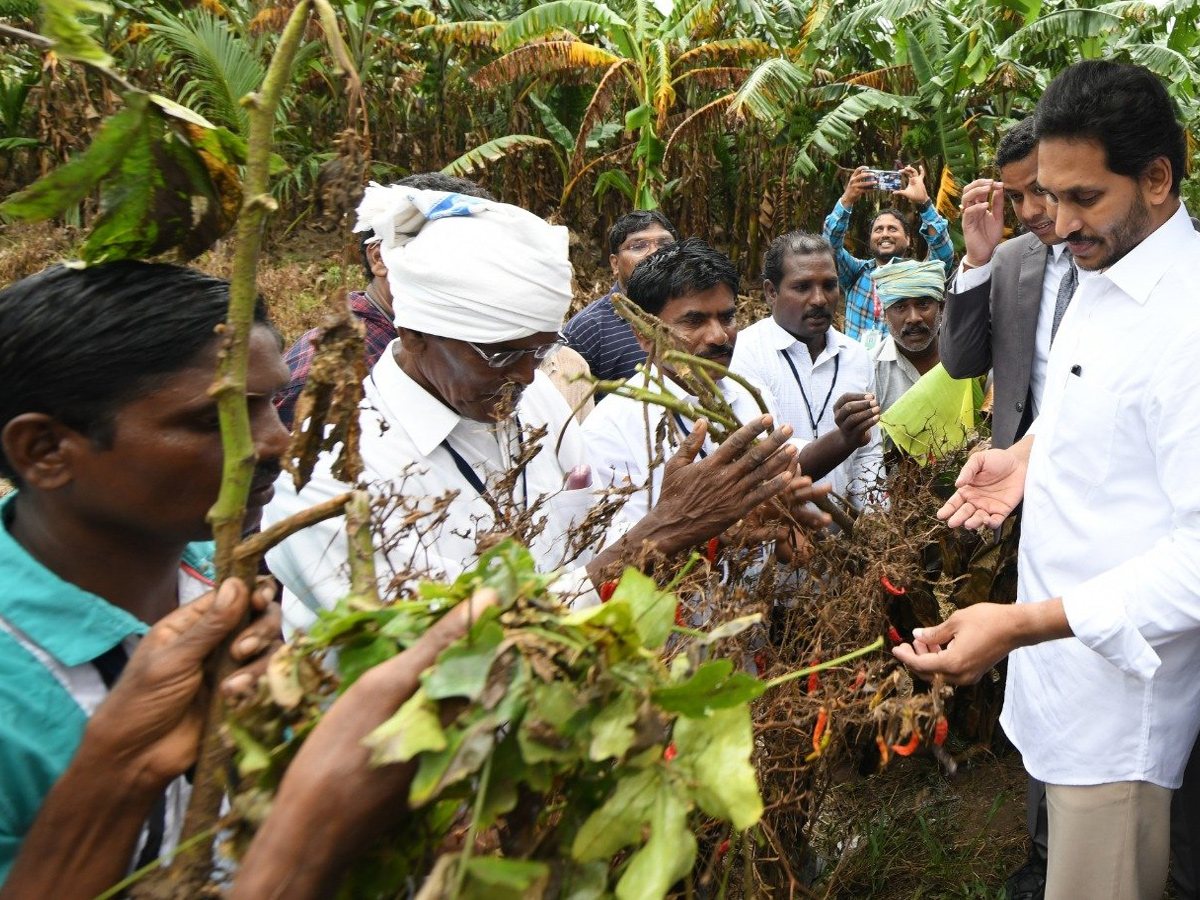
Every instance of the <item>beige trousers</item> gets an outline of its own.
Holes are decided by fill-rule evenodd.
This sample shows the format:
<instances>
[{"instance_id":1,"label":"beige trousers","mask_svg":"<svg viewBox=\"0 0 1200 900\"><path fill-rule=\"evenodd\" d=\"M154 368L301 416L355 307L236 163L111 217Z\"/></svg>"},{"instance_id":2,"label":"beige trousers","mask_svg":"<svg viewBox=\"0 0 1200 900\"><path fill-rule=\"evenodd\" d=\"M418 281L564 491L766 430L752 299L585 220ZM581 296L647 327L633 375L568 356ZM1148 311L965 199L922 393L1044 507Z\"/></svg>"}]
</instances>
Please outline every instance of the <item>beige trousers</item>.
<instances>
[{"instance_id":1,"label":"beige trousers","mask_svg":"<svg viewBox=\"0 0 1200 900\"><path fill-rule=\"evenodd\" d=\"M1045 900L1161 900L1168 873L1171 790L1145 782L1135 781L1086 786L1047 785L1049 840Z\"/></svg>"}]
</instances>

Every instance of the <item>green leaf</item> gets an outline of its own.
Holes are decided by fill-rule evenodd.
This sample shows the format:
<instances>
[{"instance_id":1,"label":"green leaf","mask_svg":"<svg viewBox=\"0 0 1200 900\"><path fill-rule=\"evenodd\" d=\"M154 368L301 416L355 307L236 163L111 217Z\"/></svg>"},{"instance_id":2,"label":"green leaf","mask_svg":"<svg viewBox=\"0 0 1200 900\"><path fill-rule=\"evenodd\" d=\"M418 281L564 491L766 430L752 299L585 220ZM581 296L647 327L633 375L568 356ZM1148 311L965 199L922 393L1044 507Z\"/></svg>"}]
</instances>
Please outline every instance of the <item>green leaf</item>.
<instances>
[{"instance_id":1,"label":"green leaf","mask_svg":"<svg viewBox=\"0 0 1200 900\"><path fill-rule=\"evenodd\" d=\"M632 204L635 196L635 187L626 173L620 170L607 170L598 177L593 193L598 199L602 199L609 189L617 188Z\"/></svg>"},{"instance_id":2,"label":"green leaf","mask_svg":"<svg viewBox=\"0 0 1200 900\"><path fill-rule=\"evenodd\" d=\"M620 778L613 793L603 805L589 816L577 833L571 849L572 858L580 862L608 860L624 847L641 842L643 827L649 820L657 792L663 788L662 776L656 769L651 768Z\"/></svg>"},{"instance_id":3,"label":"green leaf","mask_svg":"<svg viewBox=\"0 0 1200 900\"><path fill-rule=\"evenodd\" d=\"M528 860L487 857L474 857L466 862L467 879L464 896L486 898L493 900L520 900L536 890L537 882L544 882L549 879L550 870L547 864ZM539 890L533 896L541 895Z\"/></svg>"},{"instance_id":4,"label":"green leaf","mask_svg":"<svg viewBox=\"0 0 1200 900\"><path fill-rule=\"evenodd\" d=\"M653 579L632 568L627 568L614 591L609 603L627 603L632 611L634 624L646 648L657 649L664 644L674 624L678 599L672 592L661 590Z\"/></svg>"},{"instance_id":5,"label":"green leaf","mask_svg":"<svg viewBox=\"0 0 1200 900\"><path fill-rule=\"evenodd\" d=\"M481 619L473 627L468 637L450 646L439 655L434 667L424 679L425 692L432 699L437 700L455 697L464 697L472 701L478 700L487 682L489 672L504 638L503 628L492 618Z\"/></svg>"},{"instance_id":6,"label":"green leaf","mask_svg":"<svg viewBox=\"0 0 1200 900\"><path fill-rule=\"evenodd\" d=\"M557 145L549 139L527 134L518 134L505 136L488 141L457 158L442 169L442 173L454 176L469 176L477 170L485 169L487 164L503 158L511 153L533 147L545 146L557 149Z\"/></svg>"},{"instance_id":7,"label":"green leaf","mask_svg":"<svg viewBox=\"0 0 1200 900\"><path fill-rule=\"evenodd\" d=\"M501 52L506 52L527 41L558 29L575 30L593 26L605 32L628 31L629 24L608 6L588 0L551 0L551 2L539 3L511 21L506 29L496 38L495 45Z\"/></svg>"},{"instance_id":8,"label":"green leaf","mask_svg":"<svg viewBox=\"0 0 1200 900\"><path fill-rule=\"evenodd\" d=\"M625 131L630 132L634 131L648 124L650 121L653 110L651 106L644 104L627 111L625 118Z\"/></svg>"},{"instance_id":9,"label":"green leaf","mask_svg":"<svg viewBox=\"0 0 1200 900\"><path fill-rule=\"evenodd\" d=\"M616 888L616 897L620 900L656 900L665 896L672 885L688 874L694 862L697 848L696 841L687 824L689 804L667 784L660 781L659 789L653 794L650 810L650 836L645 845L631 857Z\"/></svg>"},{"instance_id":10,"label":"green leaf","mask_svg":"<svg viewBox=\"0 0 1200 900\"><path fill-rule=\"evenodd\" d=\"M606 896L608 867L606 860L582 865L564 859L561 864L565 870L562 876L562 900L601 900Z\"/></svg>"},{"instance_id":11,"label":"green leaf","mask_svg":"<svg viewBox=\"0 0 1200 900\"><path fill-rule=\"evenodd\" d=\"M549 133L568 154L574 151L575 137L561 122L547 104L531 93L528 98L537 110L543 124Z\"/></svg>"},{"instance_id":12,"label":"green leaf","mask_svg":"<svg viewBox=\"0 0 1200 900\"><path fill-rule=\"evenodd\" d=\"M447 733L447 745L444 750L427 752L420 755L418 768L410 788L410 804L415 807L423 805L441 794L445 788L456 783L478 771L492 750L495 742L495 730L498 723L493 717L485 715L464 729L456 728Z\"/></svg>"},{"instance_id":13,"label":"green leaf","mask_svg":"<svg viewBox=\"0 0 1200 900\"><path fill-rule=\"evenodd\" d=\"M89 64L104 69L110 68L114 60L91 35L92 29L83 24L79 17L85 14L112 15L112 6L92 0L42 0L43 21L41 27L43 35L53 40L55 53L62 58Z\"/></svg>"},{"instance_id":14,"label":"green leaf","mask_svg":"<svg viewBox=\"0 0 1200 900\"><path fill-rule=\"evenodd\" d=\"M637 716L637 702L633 692L626 690L621 693L593 719L591 728L592 738L589 755L593 761L598 762L611 757L621 758L628 750L634 741L636 734L634 727Z\"/></svg>"},{"instance_id":15,"label":"green leaf","mask_svg":"<svg viewBox=\"0 0 1200 900\"><path fill-rule=\"evenodd\" d=\"M412 760L419 753L427 751L441 751L447 748L447 739L440 722L437 705L430 701L423 687L419 689L386 721L375 729L363 739L363 743L371 752L371 763L376 766Z\"/></svg>"},{"instance_id":16,"label":"green leaf","mask_svg":"<svg viewBox=\"0 0 1200 900\"><path fill-rule=\"evenodd\" d=\"M692 796L705 813L729 821L735 830L741 831L758 822L764 811L754 769L750 761L754 743L749 707L741 707L714 711L705 718L681 718L677 720L672 735L678 754L672 765L686 778L692 780Z\"/></svg>"},{"instance_id":17,"label":"green leaf","mask_svg":"<svg viewBox=\"0 0 1200 900\"><path fill-rule=\"evenodd\" d=\"M88 147L69 161L38 180L27 189L11 196L0 207L0 213L19 219L37 221L60 215L75 206L89 196L102 179L118 166L143 129L149 105L145 95L128 96L126 108L105 121Z\"/></svg>"},{"instance_id":18,"label":"green leaf","mask_svg":"<svg viewBox=\"0 0 1200 900\"><path fill-rule=\"evenodd\" d=\"M271 761L270 750L260 742L246 729L234 723L228 723L235 747L237 771L240 775L245 776L261 772L267 769Z\"/></svg>"},{"instance_id":19,"label":"green leaf","mask_svg":"<svg viewBox=\"0 0 1200 900\"><path fill-rule=\"evenodd\" d=\"M655 690L652 694L652 700L664 710L689 717L704 717L713 710L730 708L745 704L761 695L766 687L764 683L742 671L733 671L733 661L726 659L719 659L702 664L690 678L679 684Z\"/></svg>"},{"instance_id":20,"label":"green leaf","mask_svg":"<svg viewBox=\"0 0 1200 900\"><path fill-rule=\"evenodd\" d=\"M518 730L518 739L523 757L527 763L534 764L546 761L563 761L576 758L579 754L574 741L576 729L571 722L577 715L586 714L586 710L581 710L576 694L572 687L564 682L555 681L534 685L527 712Z\"/></svg>"},{"instance_id":21,"label":"green leaf","mask_svg":"<svg viewBox=\"0 0 1200 900\"><path fill-rule=\"evenodd\" d=\"M351 686L364 673L375 666L392 658L399 652L394 640L373 635L359 635L340 648L338 656L338 668L342 678L339 689L342 693Z\"/></svg>"}]
</instances>

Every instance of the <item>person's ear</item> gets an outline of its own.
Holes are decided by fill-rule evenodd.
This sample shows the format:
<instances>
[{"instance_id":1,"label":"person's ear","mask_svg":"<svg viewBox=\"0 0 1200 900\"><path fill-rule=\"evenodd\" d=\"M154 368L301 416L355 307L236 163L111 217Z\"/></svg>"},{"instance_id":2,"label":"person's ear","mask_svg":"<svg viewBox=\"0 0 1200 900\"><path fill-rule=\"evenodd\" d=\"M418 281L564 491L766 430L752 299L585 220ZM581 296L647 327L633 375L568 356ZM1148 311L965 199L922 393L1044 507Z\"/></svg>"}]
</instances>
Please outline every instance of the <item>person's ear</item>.
<instances>
[{"instance_id":1,"label":"person's ear","mask_svg":"<svg viewBox=\"0 0 1200 900\"><path fill-rule=\"evenodd\" d=\"M381 246L379 243L367 244L366 250L366 254L370 270L375 277L387 278L388 270L382 258L381 251Z\"/></svg>"},{"instance_id":2,"label":"person's ear","mask_svg":"<svg viewBox=\"0 0 1200 900\"><path fill-rule=\"evenodd\" d=\"M769 279L764 279L763 286L764 297L767 303L773 308L777 298L777 289L773 282Z\"/></svg>"},{"instance_id":3,"label":"person's ear","mask_svg":"<svg viewBox=\"0 0 1200 900\"><path fill-rule=\"evenodd\" d=\"M1147 199L1152 205L1162 205L1171 195L1171 189L1173 181L1173 174L1170 161L1164 156L1160 156L1151 161L1141 178Z\"/></svg>"},{"instance_id":4,"label":"person's ear","mask_svg":"<svg viewBox=\"0 0 1200 900\"><path fill-rule=\"evenodd\" d=\"M424 333L406 328L398 328L397 332L402 347L405 352L411 354L418 354L424 351L428 345L428 336Z\"/></svg>"},{"instance_id":5,"label":"person's ear","mask_svg":"<svg viewBox=\"0 0 1200 900\"><path fill-rule=\"evenodd\" d=\"M90 448L91 440L45 413L23 413L9 421L0 432L0 445L9 464L24 485L41 490L52 490L66 486L73 478L73 463L77 451L85 445Z\"/></svg>"},{"instance_id":6,"label":"person's ear","mask_svg":"<svg viewBox=\"0 0 1200 900\"><path fill-rule=\"evenodd\" d=\"M619 274L618 259L618 254L610 254L610 265L613 276L618 278Z\"/></svg>"}]
</instances>

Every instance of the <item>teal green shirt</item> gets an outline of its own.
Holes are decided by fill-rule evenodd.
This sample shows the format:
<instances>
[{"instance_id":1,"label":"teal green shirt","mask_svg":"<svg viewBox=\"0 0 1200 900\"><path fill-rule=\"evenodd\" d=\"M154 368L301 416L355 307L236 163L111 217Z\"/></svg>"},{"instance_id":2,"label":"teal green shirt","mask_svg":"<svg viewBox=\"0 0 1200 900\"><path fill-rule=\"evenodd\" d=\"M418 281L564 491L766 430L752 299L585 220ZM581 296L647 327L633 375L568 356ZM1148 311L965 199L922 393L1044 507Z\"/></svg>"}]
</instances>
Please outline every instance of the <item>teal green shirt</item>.
<instances>
[{"instance_id":1,"label":"teal green shirt","mask_svg":"<svg viewBox=\"0 0 1200 900\"><path fill-rule=\"evenodd\" d=\"M71 691L73 674L129 636L145 634L149 625L104 600L63 580L27 553L8 533L16 493L0 499L0 885L5 881L22 843L47 793L69 764L80 743L88 716ZM203 577L210 577L212 544L190 545L182 562Z\"/></svg>"}]
</instances>

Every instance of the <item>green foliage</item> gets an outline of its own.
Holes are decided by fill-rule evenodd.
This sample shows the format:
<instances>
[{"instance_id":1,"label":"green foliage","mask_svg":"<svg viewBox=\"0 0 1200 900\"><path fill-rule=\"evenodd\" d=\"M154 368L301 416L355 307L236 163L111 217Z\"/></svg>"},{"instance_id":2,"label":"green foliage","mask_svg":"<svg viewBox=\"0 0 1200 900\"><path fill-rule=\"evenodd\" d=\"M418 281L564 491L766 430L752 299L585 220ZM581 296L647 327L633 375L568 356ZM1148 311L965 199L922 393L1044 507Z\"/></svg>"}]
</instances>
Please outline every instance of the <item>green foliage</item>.
<instances>
[{"instance_id":1,"label":"green foliage","mask_svg":"<svg viewBox=\"0 0 1200 900\"><path fill-rule=\"evenodd\" d=\"M751 759L753 746L749 704L766 686L723 659L703 660L703 651L665 663L658 654L674 627L677 598L642 573L627 570L607 603L575 610L562 608L547 589L554 577L537 573L530 553L510 540L491 550L452 584L422 583L415 598L380 608L357 608L349 601L321 617L287 663L297 674L275 681L301 683L329 650L338 650L338 669L347 670L344 648L360 640L393 642L393 653L410 644L437 617L484 586L496 590L501 602L480 615L463 639L441 653L416 694L366 740L375 764L416 763L409 801L416 811L411 831L396 837L414 868L391 869L371 886L386 894L428 867L449 823L432 826L443 801L468 801L474 828L486 828L515 813L532 831L506 845L505 854L455 856L434 868L433 883L462 886L461 896L521 897L555 873L564 898L600 897L609 892L627 900L661 898L695 865L697 817L724 819L737 831L752 827L764 812ZM235 733L259 790L269 790L281 774L272 760L293 754L297 740L276 727L264 733L244 710ZM729 623L720 634L729 637L757 618ZM570 812L561 816L537 815L551 804ZM292 722L300 736L312 724ZM313 709L311 699L290 709ZM277 690L275 701L293 699Z\"/></svg>"},{"instance_id":2,"label":"green foliage","mask_svg":"<svg viewBox=\"0 0 1200 900\"><path fill-rule=\"evenodd\" d=\"M61 58L83 62L105 70L111 67L113 59L100 45L93 36L90 28L81 21L83 15L106 15L112 13L110 5L92 0L41 0L43 19L41 27L44 35L54 41L54 50Z\"/></svg>"},{"instance_id":3,"label":"green foliage","mask_svg":"<svg viewBox=\"0 0 1200 900\"><path fill-rule=\"evenodd\" d=\"M152 20L151 31L154 43L167 60L167 78L176 87L178 100L219 124L245 136L248 126L247 112L241 104L242 98L258 89L265 77L266 67L256 46L223 20L201 7L172 14L161 9L147 8L146 15Z\"/></svg>"},{"instance_id":4,"label":"green foliage","mask_svg":"<svg viewBox=\"0 0 1200 900\"><path fill-rule=\"evenodd\" d=\"M81 250L85 263L154 256L175 249L185 261L200 254L231 227L240 204L240 184L233 166L241 162L244 148L238 139L171 102L145 94L126 95L126 108L105 123L90 146L66 164L0 205L0 214L34 222L63 214L100 187L101 209Z\"/></svg>"}]
</instances>

